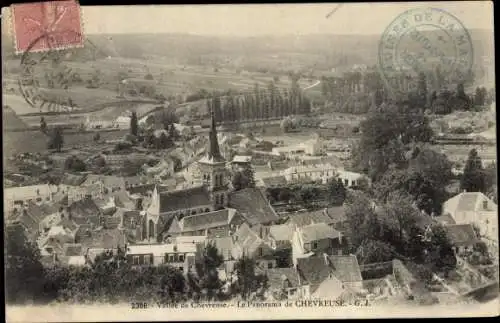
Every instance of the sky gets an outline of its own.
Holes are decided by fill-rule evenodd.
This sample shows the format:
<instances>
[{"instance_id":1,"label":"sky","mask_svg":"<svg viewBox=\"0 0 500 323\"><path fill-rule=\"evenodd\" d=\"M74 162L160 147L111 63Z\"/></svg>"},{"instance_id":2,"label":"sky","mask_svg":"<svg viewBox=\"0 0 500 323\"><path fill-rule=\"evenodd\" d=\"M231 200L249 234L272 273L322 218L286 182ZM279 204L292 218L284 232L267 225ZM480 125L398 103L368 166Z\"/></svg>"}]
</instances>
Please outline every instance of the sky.
<instances>
[{"instance_id":1,"label":"sky","mask_svg":"<svg viewBox=\"0 0 500 323\"><path fill-rule=\"evenodd\" d=\"M381 34L391 21L406 10L425 7L431 7L443 9L455 16L469 29L490 29L493 33L493 6L491 1L452 1L446 2L364 3L281 4L225 5L158 5L126 6L82 6L82 15L85 34L171 33L187 33L200 35L257 36L263 35L308 34ZM11 28L5 28L8 23L9 12L3 12L2 22L4 31Z\"/></svg>"},{"instance_id":2,"label":"sky","mask_svg":"<svg viewBox=\"0 0 500 323\"><path fill-rule=\"evenodd\" d=\"M391 21L406 10L421 7L433 7L443 9L460 19L467 28L473 29L477 28L493 30L493 9L492 2L484 1L456 1L458 2L378 3L358 3L288 4L220 5L208 5L160 6L156 5L142 6L82 7L86 33L185 33L207 35L255 36L259 35L310 34L326 33L341 34L381 34Z\"/></svg>"}]
</instances>

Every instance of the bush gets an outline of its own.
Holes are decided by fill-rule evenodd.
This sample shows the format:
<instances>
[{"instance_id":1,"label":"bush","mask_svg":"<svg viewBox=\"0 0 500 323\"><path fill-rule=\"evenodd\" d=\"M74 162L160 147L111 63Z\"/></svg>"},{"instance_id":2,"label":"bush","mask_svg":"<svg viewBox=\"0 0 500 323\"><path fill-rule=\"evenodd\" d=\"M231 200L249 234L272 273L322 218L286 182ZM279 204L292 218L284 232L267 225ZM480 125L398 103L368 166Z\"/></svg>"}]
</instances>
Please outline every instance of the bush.
<instances>
[{"instance_id":1,"label":"bush","mask_svg":"<svg viewBox=\"0 0 500 323\"><path fill-rule=\"evenodd\" d=\"M129 142L120 142L116 144L114 148L114 151L121 151L130 149L132 146L133 145Z\"/></svg>"},{"instance_id":2,"label":"bush","mask_svg":"<svg viewBox=\"0 0 500 323\"><path fill-rule=\"evenodd\" d=\"M65 169L68 170L76 172L81 172L86 171L86 164L81 160L75 156L71 156L67 158L65 162Z\"/></svg>"}]
</instances>

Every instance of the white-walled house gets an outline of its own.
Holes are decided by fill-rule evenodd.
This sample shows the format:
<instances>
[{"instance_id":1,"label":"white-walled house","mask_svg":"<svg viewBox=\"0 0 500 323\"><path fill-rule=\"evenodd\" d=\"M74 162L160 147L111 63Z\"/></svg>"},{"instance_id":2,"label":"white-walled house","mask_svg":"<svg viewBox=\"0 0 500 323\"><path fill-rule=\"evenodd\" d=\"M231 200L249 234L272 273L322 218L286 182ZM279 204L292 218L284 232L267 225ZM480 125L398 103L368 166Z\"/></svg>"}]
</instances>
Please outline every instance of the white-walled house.
<instances>
[{"instance_id":1,"label":"white-walled house","mask_svg":"<svg viewBox=\"0 0 500 323\"><path fill-rule=\"evenodd\" d=\"M474 224L479 228L481 237L487 240L492 245L498 245L498 213L497 206L494 202L481 192L463 192L447 200L443 205L443 214L449 214L454 220L456 224Z\"/></svg>"},{"instance_id":2,"label":"white-walled house","mask_svg":"<svg viewBox=\"0 0 500 323\"><path fill-rule=\"evenodd\" d=\"M330 164L317 164L319 165L301 166L296 166L290 167L286 169L281 173L285 178L287 182L292 182L299 181L306 178L315 181L320 180L325 184L329 179L337 177L338 173L336 167Z\"/></svg>"},{"instance_id":3,"label":"white-walled house","mask_svg":"<svg viewBox=\"0 0 500 323\"><path fill-rule=\"evenodd\" d=\"M29 202L38 203L46 203L52 201L52 195L56 190L46 183L42 185L36 185L16 187L4 188L4 211L9 212L16 208L21 208Z\"/></svg>"},{"instance_id":4,"label":"white-walled house","mask_svg":"<svg viewBox=\"0 0 500 323\"><path fill-rule=\"evenodd\" d=\"M165 244L150 244L128 245L126 251L126 258L129 263L134 266L155 266L168 265L181 271L186 275L191 267L195 265L197 254L201 247L198 243L179 243L177 244L171 243Z\"/></svg>"}]
</instances>

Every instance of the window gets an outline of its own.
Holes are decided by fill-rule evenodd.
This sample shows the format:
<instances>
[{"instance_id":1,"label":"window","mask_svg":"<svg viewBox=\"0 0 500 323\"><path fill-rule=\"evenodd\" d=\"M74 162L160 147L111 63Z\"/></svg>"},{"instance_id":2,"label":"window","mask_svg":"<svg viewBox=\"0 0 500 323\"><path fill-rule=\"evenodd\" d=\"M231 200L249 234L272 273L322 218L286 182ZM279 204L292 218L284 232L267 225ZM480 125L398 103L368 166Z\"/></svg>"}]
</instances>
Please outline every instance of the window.
<instances>
[{"instance_id":1,"label":"window","mask_svg":"<svg viewBox=\"0 0 500 323\"><path fill-rule=\"evenodd\" d=\"M224 196L223 193L220 197L220 204L224 204Z\"/></svg>"},{"instance_id":2,"label":"window","mask_svg":"<svg viewBox=\"0 0 500 323\"><path fill-rule=\"evenodd\" d=\"M315 249L317 249L318 245L317 246L317 242L313 242L312 244L312 248Z\"/></svg>"},{"instance_id":3,"label":"window","mask_svg":"<svg viewBox=\"0 0 500 323\"><path fill-rule=\"evenodd\" d=\"M185 258L184 254L179 254L179 262L184 262L184 258Z\"/></svg>"},{"instance_id":4,"label":"window","mask_svg":"<svg viewBox=\"0 0 500 323\"><path fill-rule=\"evenodd\" d=\"M150 257L149 255L145 255L143 256L144 262L144 264L149 265L150 263Z\"/></svg>"},{"instance_id":5,"label":"window","mask_svg":"<svg viewBox=\"0 0 500 323\"><path fill-rule=\"evenodd\" d=\"M183 271L183 266L179 266L178 269L181 271Z\"/></svg>"},{"instance_id":6,"label":"window","mask_svg":"<svg viewBox=\"0 0 500 323\"><path fill-rule=\"evenodd\" d=\"M261 248L259 248L259 256L262 257L263 255L263 249Z\"/></svg>"},{"instance_id":7,"label":"window","mask_svg":"<svg viewBox=\"0 0 500 323\"><path fill-rule=\"evenodd\" d=\"M273 263L272 262L268 262L268 269L272 269L273 267Z\"/></svg>"},{"instance_id":8,"label":"window","mask_svg":"<svg viewBox=\"0 0 500 323\"><path fill-rule=\"evenodd\" d=\"M196 210L192 210L191 213L191 215L195 215L196 214Z\"/></svg>"},{"instance_id":9,"label":"window","mask_svg":"<svg viewBox=\"0 0 500 323\"><path fill-rule=\"evenodd\" d=\"M348 179L345 179L344 181L344 185L347 186L348 186L349 182Z\"/></svg>"},{"instance_id":10,"label":"window","mask_svg":"<svg viewBox=\"0 0 500 323\"><path fill-rule=\"evenodd\" d=\"M133 264L135 265L139 265L139 256L133 256Z\"/></svg>"},{"instance_id":11,"label":"window","mask_svg":"<svg viewBox=\"0 0 500 323\"><path fill-rule=\"evenodd\" d=\"M174 262L174 255L173 254L169 254L168 257L168 262Z\"/></svg>"},{"instance_id":12,"label":"window","mask_svg":"<svg viewBox=\"0 0 500 323\"><path fill-rule=\"evenodd\" d=\"M41 202L43 200L41 199L43 198L40 197L36 198L37 203L38 202Z\"/></svg>"}]
</instances>

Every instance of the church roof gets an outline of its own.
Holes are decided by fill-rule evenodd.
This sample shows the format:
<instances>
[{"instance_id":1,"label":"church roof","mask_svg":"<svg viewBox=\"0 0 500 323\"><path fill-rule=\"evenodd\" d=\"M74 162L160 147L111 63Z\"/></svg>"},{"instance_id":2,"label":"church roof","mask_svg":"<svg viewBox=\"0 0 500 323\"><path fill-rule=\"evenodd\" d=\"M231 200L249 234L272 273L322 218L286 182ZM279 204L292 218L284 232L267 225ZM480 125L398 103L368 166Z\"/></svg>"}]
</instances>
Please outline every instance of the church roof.
<instances>
[{"instance_id":1,"label":"church roof","mask_svg":"<svg viewBox=\"0 0 500 323\"><path fill-rule=\"evenodd\" d=\"M207 205L211 203L209 195L204 186L195 187L182 190L162 192L159 193L160 201L160 213L169 212L184 209L188 209L194 207Z\"/></svg>"},{"instance_id":2,"label":"church roof","mask_svg":"<svg viewBox=\"0 0 500 323\"><path fill-rule=\"evenodd\" d=\"M233 218L237 211L234 209L227 208L211 212L188 216L182 218L180 222L180 226L184 232L200 230L209 228L222 226L230 224Z\"/></svg>"}]
</instances>

